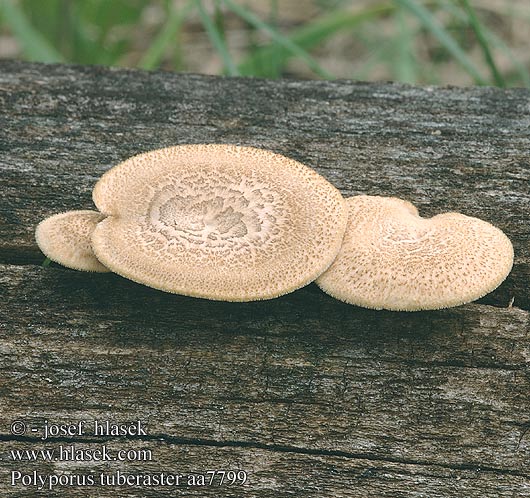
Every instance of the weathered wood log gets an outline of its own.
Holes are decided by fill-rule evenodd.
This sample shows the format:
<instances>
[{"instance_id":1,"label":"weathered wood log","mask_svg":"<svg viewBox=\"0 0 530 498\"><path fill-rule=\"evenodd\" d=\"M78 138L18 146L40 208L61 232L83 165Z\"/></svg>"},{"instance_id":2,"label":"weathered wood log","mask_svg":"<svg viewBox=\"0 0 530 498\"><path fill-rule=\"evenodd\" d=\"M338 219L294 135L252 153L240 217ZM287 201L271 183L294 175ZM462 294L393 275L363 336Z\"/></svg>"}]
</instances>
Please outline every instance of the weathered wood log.
<instances>
[{"instance_id":1,"label":"weathered wood log","mask_svg":"<svg viewBox=\"0 0 530 498\"><path fill-rule=\"evenodd\" d=\"M418 496L441 497L530 496L530 237L529 92L522 90L415 88L400 85L335 82L269 81L4 62L0 64L0 164L3 198L0 207L0 283L3 293L0 315L0 484L1 496L27 496L37 489L17 475L60 476L115 475L197 474L216 469L248 471L245 485L179 487L179 493L204 496ZM34 226L46 215L65 210L91 207L90 192L97 178L112 165L135 153L168 145L196 142L238 143L272 149L313 166L347 195L362 193L401 196L417 204L425 216L452 209L485 219L502 228L513 240L517 258L511 277L496 291L478 303L434 312L398 313L365 310L335 301L312 285L276 300L251 303L220 303L165 294L110 274L86 274L55 267L43 268L33 237ZM60 450L60 445L100 451L104 444L114 456L118 450L152 450L152 458L139 461L17 460L10 450ZM175 487L126 484L97 488L97 496L175 496ZM94 420L121 423L142 420L147 433L125 437L94 434ZM85 422L85 431L40 440L47 425ZM45 496L86 496L95 492L94 486L58 485ZM12 434L11 424L17 420L26 423L25 434Z\"/></svg>"}]
</instances>

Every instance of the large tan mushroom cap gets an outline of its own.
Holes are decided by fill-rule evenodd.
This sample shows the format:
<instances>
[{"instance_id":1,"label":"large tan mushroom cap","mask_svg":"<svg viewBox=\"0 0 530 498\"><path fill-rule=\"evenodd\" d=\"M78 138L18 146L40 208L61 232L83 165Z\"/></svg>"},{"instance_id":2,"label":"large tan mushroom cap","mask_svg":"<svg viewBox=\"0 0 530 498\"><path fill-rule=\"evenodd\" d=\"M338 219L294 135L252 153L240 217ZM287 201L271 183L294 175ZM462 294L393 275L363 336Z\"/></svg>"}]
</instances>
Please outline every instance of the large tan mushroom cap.
<instances>
[{"instance_id":1,"label":"large tan mushroom cap","mask_svg":"<svg viewBox=\"0 0 530 498\"><path fill-rule=\"evenodd\" d=\"M421 218L416 208L411 203L399 199L374 196L358 196L346 199L349 209L349 220L341 251L333 264L316 282L325 292L342 301L369 308L408 311L445 308L462 304L478 299L499 286L509 273L513 263L513 246L501 230L484 221L456 213L441 214L429 219Z\"/></svg>"},{"instance_id":2,"label":"large tan mushroom cap","mask_svg":"<svg viewBox=\"0 0 530 498\"><path fill-rule=\"evenodd\" d=\"M104 217L101 213L88 210L77 210L54 215L44 220L37 226L35 234L37 243L42 252L51 260L73 269L95 272L108 272L109 270L96 259L91 247L91 237L95 227Z\"/></svg>"},{"instance_id":3,"label":"large tan mushroom cap","mask_svg":"<svg viewBox=\"0 0 530 498\"><path fill-rule=\"evenodd\" d=\"M274 153L254 148L228 145L183 145L153 151L130 158L104 174L94 188L93 197L95 204L108 218L98 224L91 242L98 259L113 271L135 281L164 291L217 300L244 301L273 298L301 287L312 281L327 269L339 251L347 220L346 206L340 192L314 171L303 164Z\"/></svg>"}]
</instances>

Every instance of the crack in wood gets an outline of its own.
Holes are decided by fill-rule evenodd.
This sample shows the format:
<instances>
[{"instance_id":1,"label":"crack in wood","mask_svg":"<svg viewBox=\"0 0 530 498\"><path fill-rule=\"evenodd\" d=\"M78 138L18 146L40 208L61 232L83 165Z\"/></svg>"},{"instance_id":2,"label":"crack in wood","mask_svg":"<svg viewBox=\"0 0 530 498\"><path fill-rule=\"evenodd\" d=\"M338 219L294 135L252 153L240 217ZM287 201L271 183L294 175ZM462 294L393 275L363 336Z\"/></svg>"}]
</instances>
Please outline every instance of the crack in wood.
<instances>
[{"instance_id":1,"label":"crack in wood","mask_svg":"<svg viewBox=\"0 0 530 498\"><path fill-rule=\"evenodd\" d=\"M530 473L517 472L512 469L501 468L473 463L443 463L432 461L398 458L382 455L312 448L306 448L246 441L227 440L223 441L195 438L184 438L161 434L154 434L145 436L125 436L118 438L76 438L56 437L45 440L46 444L59 443L73 444L78 443L93 443L100 444L104 443L128 441L159 442L174 445L212 447L226 447L246 449L258 449L272 452L287 453L325 457L334 457L357 460L364 460L376 462L431 467L438 467L451 470L464 470L480 472L489 472L502 475L530 478ZM0 435L0 441L8 443L13 442L29 443L34 444L44 442L41 438Z\"/></svg>"}]
</instances>

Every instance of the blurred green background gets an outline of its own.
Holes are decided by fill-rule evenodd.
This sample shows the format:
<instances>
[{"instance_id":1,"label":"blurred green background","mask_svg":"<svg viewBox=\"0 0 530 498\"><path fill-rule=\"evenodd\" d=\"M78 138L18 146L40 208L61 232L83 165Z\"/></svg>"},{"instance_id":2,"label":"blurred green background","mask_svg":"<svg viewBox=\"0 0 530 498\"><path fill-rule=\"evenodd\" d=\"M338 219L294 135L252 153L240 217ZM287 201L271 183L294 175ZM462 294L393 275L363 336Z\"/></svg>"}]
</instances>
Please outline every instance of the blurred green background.
<instances>
[{"instance_id":1,"label":"blurred green background","mask_svg":"<svg viewBox=\"0 0 530 498\"><path fill-rule=\"evenodd\" d=\"M528 46L530 35L530 2L526 0L394 0L388 1L310 0L0 0L0 58L22 59L34 61L109 65L215 74L248 75L271 78L286 77L311 78L345 78L369 80L393 80L419 84L437 84L515 86L530 87L530 53Z\"/></svg>"}]
</instances>

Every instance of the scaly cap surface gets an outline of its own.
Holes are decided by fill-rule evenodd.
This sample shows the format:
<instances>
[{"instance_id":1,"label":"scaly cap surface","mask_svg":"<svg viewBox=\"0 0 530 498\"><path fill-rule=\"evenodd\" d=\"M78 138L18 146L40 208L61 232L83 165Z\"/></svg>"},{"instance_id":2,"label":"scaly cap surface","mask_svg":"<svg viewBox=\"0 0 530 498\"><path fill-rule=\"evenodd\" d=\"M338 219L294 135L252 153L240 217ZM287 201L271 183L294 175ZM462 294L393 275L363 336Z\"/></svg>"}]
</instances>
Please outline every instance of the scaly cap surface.
<instances>
[{"instance_id":1,"label":"scaly cap surface","mask_svg":"<svg viewBox=\"0 0 530 498\"><path fill-rule=\"evenodd\" d=\"M327 269L339 251L347 220L346 206L340 192L320 175L305 165L281 155L257 148L210 144L206 145L183 145L153 151L130 158L105 173L95 186L93 193L94 204L108 217L94 230L92 245L99 260L113 271L127 278L164 291L211 299L231 301L247 301L272 298L290 292L311 282Z\"/></svg>"},{"instance_id":2,"label":"scaly cap surface","mask_svg":"<svg viewBox=\"0 0 530 498\"><path fill-rule=\"evenodd\" d=\"M38 246L49 259L67 267L79 270L95 272L108 272L109 270L96 259L91 247L91 237L95 227L105 217L100 213L88 210L70 211L54 215L44 220L37 226L35 235Z\"/></svg>"},{"instance_id":3,"label":"scaly cap surface","mask_svg":"<svg viewBox=\"0 0 530 498\"><path fill-rule=\"evenodd\" d=\"M340 300L368 308L409 311L445 308L460 305L477 299L497 288L510 272L513 262L513 248L510 241L501 230L482 220L456 213L441 214L429 219L420 217L416 208L410 203L401 199L375 196L357 196L346 199L349 211L349 219L341 251L330 268L317 279L316 283L327 293Z\"/></svg>"}]
</instances>

